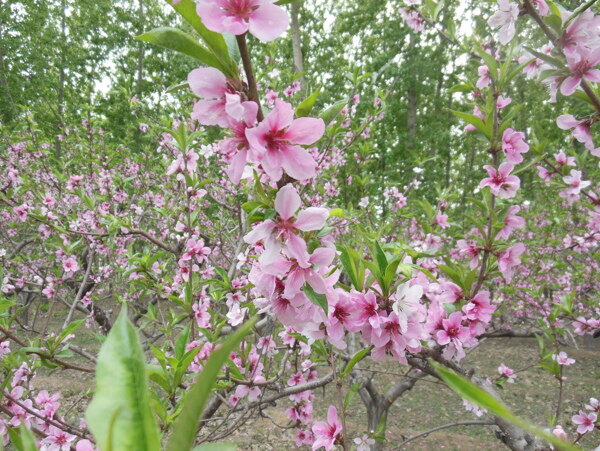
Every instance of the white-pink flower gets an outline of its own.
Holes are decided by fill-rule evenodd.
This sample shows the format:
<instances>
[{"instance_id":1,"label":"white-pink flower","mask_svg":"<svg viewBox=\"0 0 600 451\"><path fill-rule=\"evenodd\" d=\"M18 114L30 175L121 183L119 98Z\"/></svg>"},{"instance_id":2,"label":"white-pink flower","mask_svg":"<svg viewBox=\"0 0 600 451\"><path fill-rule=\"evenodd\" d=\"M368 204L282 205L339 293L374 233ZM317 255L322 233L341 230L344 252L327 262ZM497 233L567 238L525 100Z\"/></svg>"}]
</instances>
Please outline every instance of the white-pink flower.
<instances>
[{"instance_id":1,"label":"white-pink flower","mask_svg":"<svg viewBox=\"0 0 600 451\"><path fill-rule=\"evenodd\" d=\"M407 282L398 287L394 297L395 300L392 306L392 310L396 313L401 330L402 333L406 333L408 328L408 322L411 316L415 314L419 310L420 300L423 294L423 288L419 285L415 285L409 286Z\"/></svg>"},{"instance_id":2,"label":"white-pink flower","mask_svg":"<svg viewBox=\"0 0 600 451\"><path fill-rule=\"evenodd\" d=\"M498 5L499 9L488 19L489 26L493 28L500 28L499 33L499 40L501 44L506 45L513 39L516 31L516 24L519 14L519 5L508 0L498 0Z\"/></svg>"},{"instance_id":3,"label":"white-pink flower","mask_svg":"<svg viewBox=\"0 0 600 451\"><path fill-rule=\"evenodd\" d=\"M70 256L64 260L63 263L63 268L66 273L72 274L79 270L80 269L76 259L74 256Z\"/></svg>"},{"instance_id":4,"label":"white-pink flower","mask_svg":"<svg viewBox=\"0 0 600 451\"><path fill-rule=\"evenodd\" d=\"M589 186L590 186L591 182L582 180L582 171L572 169L569 176L562 177L564 182L569 185L568 191L572 194L580 194L581 190Z\"/></svg>"},{"instance_id":5,"label":"white-pink flower","mask_svg":"<svg viewBox=\"0 0 600 451\"><path fill-rule=\"evenodd\" d=\"M556 361L559 365L568 366L573 364L576 363L576 360L568 357L567 353L563 351L562 351L557 354L559 355L555 354L552 355L552 359Z\"/></svg>"}]
</instances>

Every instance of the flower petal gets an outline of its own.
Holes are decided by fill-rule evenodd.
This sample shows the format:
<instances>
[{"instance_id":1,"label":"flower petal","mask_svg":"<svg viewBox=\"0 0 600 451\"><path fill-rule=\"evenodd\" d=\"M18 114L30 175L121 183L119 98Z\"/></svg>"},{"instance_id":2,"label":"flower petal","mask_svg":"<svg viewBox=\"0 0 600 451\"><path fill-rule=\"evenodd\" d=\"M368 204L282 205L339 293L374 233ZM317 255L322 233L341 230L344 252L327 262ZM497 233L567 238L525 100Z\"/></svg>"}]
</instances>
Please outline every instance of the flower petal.
<instances>
[{"instance_id":1,"label":"flower petal","mask_svg":"<svg viewBox=\"0 0 600 451\"><path fill-rule=\"evenodd\" d=\"M309 118L300 118L293 121L286 133L286 137L291 143L303 145L310 145L316 142L322 137L325 130L325 125L323 119Z\"/></svg>"},{"instance_id":2,"label":"flower petal","mask_svg":"<svg viewBox=\"0 0 600 451\"><path fill-rule=\"evenodd\" d=\"M265 2L250 16L249 23L249 31L261 41L266 42L272 41L282 35L289 25L289 20L287 12L280 7L269 2Z\"/></svg>"},{"instance_id":3,"label":"flower petal","mask_svg":"<svg viewBox=\"0 0 600 451\"><path fill-rule=\"evenodd\" d=\"M294 216L295 212L301 207L301 200L295 188L291 184L287 184L278 191L275 200L275 209L282 219L286 220Z\"/></svg>"},{"instance_id":4,"label":"flower petal","mask_svg":"<svg viewBox=\"0 0 600 451\"><path fill-rule=\"evenodd\" d=\"M317 230L321 229L324 225L329 215L328 209L324 208L314 207L309 207L299 213L296 221L293 225L298 229L304 231L310 231Z\"/></svg>"},{"instance_id":5,"label":"flower petal","mask_svg":"<svg viewBox=\"0 0 600 451\"><path fill-rule=\"evenodd\" d=\"M288 175L297 180L306 180L315 176L316 168L316 163L311 155L304 149L298 146L290 146L281 150L281 164Z\"/></svg>"},{"instance_id":6,"label":"flower petal","mask_svg":"<svg viewBox=\"0 0 600 451\"><path fill-rule=\"evenodd\" d=\"M210 67L205 67L192 70L188 76L188 83L192 91L199 97L209 99L215 99L223 97L225 94L227 81L225 75L221 73L218 69Z\"/></svg>"}]
</instances>

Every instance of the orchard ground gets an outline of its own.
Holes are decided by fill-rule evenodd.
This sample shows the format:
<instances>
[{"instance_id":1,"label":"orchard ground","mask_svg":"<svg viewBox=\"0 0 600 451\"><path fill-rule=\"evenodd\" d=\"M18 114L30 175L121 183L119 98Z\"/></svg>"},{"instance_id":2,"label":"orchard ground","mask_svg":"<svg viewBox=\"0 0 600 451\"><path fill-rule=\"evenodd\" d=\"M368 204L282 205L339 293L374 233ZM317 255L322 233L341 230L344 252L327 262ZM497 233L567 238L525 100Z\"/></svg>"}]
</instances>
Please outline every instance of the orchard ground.
<instances>
[{"instance_id":1,"label":"orchard ground","mask_svg":"<svg viewBox=\"0 0 600 451\"><path fill-rule=\"evenodd\" d=\"M393 404L389 414L387 434L388 443L385 449L395 449L407 437L458 420L478 420L475 415L466 414L460 398L447 387L430 376L416 383L413 389ZM590 397L600 395L600 338L585 344L582 337L576 337L577 348L571 339L563 348L577 363L566 368L566 380L563 402L563 415L559 424L570 425L570 418L578 412L568 407L584 405ZM514 412L538 424L545 424L552 412L547 409L555 403L557 395L557 384L550 374L536 367L518 373L515 383L502 392L503 399ZM496 377L498 367L502 362L516 370L526 367L538 358L538 346L535 338L488 338L467 355L464 364L467 369L473 368L481 376ZM278 407L270 407L264 411L269 418L251 418L226 441L238 444L241 451L296 449L293 437L294 429L281 429L289 422L284 412L289 403L279 401ZM405 450L492 451L508 449L494 437L493 426L458 426L433 433L426 437L414 440L401 449ZM54 372L42 367L34 381L36 388L60 392L70 416L82 416L94 386L93 374L85 374L59 370ZM408 368L390 360L378 364L367 359L359 366L379 371L375 380L377 387L383 391L397 379L396 374L404 374ZM348 410L346 419L350 438L362 436L366 417L365 408L357 394ZM315 390L315 419L326 416L327 407L335 402L334 391L327 388ZM82 328L78 331L78 345L90 351L99 351L100 345L91 330ZM51 331L60 328L65 312L56 308L49 325ZM596 444L587 435L580 443L587 448ZM81 365L89 365L87 361L81 359Z\"/></svg>"}]
</instances>

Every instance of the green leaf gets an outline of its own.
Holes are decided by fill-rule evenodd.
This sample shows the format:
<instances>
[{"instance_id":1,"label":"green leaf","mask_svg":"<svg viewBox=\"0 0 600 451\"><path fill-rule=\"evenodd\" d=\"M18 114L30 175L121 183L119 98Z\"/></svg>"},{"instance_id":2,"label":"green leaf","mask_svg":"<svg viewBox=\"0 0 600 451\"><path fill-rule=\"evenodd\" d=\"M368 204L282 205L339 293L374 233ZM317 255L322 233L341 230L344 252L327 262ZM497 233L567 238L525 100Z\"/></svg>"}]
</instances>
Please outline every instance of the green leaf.
<instances>
[{"instance_id":1,"label":"green leaf","mask_svg":"<svg viewBox=\"0 0 600 451\"><path fill-rule=\"evenodd\" d=\"M475 90L475 88L472 84L464 83L460 83L462 84L457 84L451 87L449 90L450 93L459 92L467 92L469 93Z\"/></svg>"},{"instance_id":2,"label":"green leaf","mask_svg":"<svg viewBox=\"0 0 600 451\"><path fill-rule=\"evenodd\" d=\"M225 340L221 346L212 352L201 373L183 401L183 408L173 427L173 432L169 439L167 446L167 451L181 451L191 449L193 445L201 415L207 402L219 372L223 364L229 357L229 353L236 348L239 343L243 340L250 331L256 322L256 317L248 321L244 324L232 335Z\"/></svg>"},{"instance_id":3,"label":"green leaf","mask_svg":"<svg viewBox=\"0 0 600 451\"><path fill-rule=\"evenodd\" d=\"M496 80L498 75L498 68L496 59L491 55L485 51L478 45L474 46L474 51L483 59L487 66L489 70L489 75L492 80Z\"/></svg>"},{"instance_id":4,"label":"green leaf","mask_svg":"<svg viewBox=\"0 0 600 451\"><path fill-rule=\"evenodd\" d=\"M96 390L92 401L86 411L86 419L101 451L158 451L160 447L159 433L150 408L147 379L143 353L135 329L128 319L126 306L123 306L119 316L100 351L96 368ZM111 430L111 420L115 421Z\"/></svg>"},{"instance_id":5,"label":"green leaf","mask_svg":"<svg viewBox=\"0 0 600 451\"><path fill-rule=\"evenodd\" d=\"M189 23L200 36L210 50L214 58L218 60L223 69L219 69L230 78L238 78L237 68L236 64L232 61L230 55L231 51L223 35L209 30L205 27L196 11L196 3L192 0L181 0L176 3L171 0L164 0L183 17L185 21Z\"/></svg>"},{"instance_id":6,"label":"green leaf","mask_svg":"<svg viewBox=\"0 0 600 451\"><path fill-rule=\"evenodd\" d=\"M403 258L399 256L392 260L386 269L385 273L383 275L382 280L384 283L384 287L381 288L387 293L384 294L390 294L387 292L397 278L396 274L399 266Z\"/></svg>"},{"instance_id":7,"label":"green leaf","mask_svg":"<svg viewBox=\"0 0 600 451\"><path fill-rule=\"evenodd\" d=\"M55 342L55 343L59 344L63 342L67 336L71 334L77 330L86 320L87 319L82 319L80 320L74 321L70 323L69 324L60 334L57 338Z\"/></svg>"},{"instance_id":8,"label":"green leaf","mask_svg":"<svg viewBox=\"0 0 600 451\"><path fill-rule=\"evenodd\" d=\"M189 86L188 82L187 81L183 81L185 82L178 83L169 87L165 90L166 93L170 93L178 91L183 89L187 89Z\"/></svg>"},{"instance_id":9,"label":"green leaf","mask_svg":"<svg viewBox=\"0 0 600 451\"><path fill-rule=\"evenodd\" d=\"M454 115L463 120L476 127L476 129L486 136L487 138L491 140L493 136L489 132L482 119L472 114L457 111L453 110L450 110Z\"/></svg>"},{"instance_id":10,"label":"green leaf","mask_svg":"<svg viewBox=\"0 0 600 451\"><path fill-rule=\"evenodd\" d=\"M539 52L536 50L532 48L525 46L524 48L533 55L538 58L551 64L552 66L557 67L561 67L562 63L560 59L556 58L544 53Z\"/></svg>"},{"instance_id":11,"label":"green leaf","mask_svg":"<svg viewBox=\"0 0 600 451\"><path fill-rule=\"evenodd\" d=\"M308 284L304 284L303 290L306 295L312 303L320 307L324 310L327 315L328 313L328 304L326 296L322 294L315 292L313 288Z\"/></svg>"},{"instance_id":12,"label":"green leaf","mask_svg":"<svg viewBox=\"0 0 600 451\"><path fill-rule=\"evenodd\" d=\"M374 252L380 274L384 274L388 264L387 258L378 241L374 241Z\"/></svg>"},{"instance_id":13,"label":"green leaf","mask_svg":"<svg viewBox=\"0 0 600 451\"><path fill-rule=\"evenodd\" d=\"M347 104L347 100L343 100L337 102L323 110L319 115L319 118L323 119L326 125L327 125L332 121L339 115L341 111Z\"/></svg>"},{"instance_id":14,"label":"green leaf","mask_svg":"<svg viewBox=\"0 0 600 451\"><path fill-rule=\"evenodd\" d=\"M355 353L355 354L348 363L345 368L341 374L342 378L346 377L351 371L357 363L361 361L365 357L366 357L373 348L373 346L370 346Z\"/></svg>"},{"instance_id":15,"label":"green leaf","mask_svg":"<svg viewBox=\"0 0 600 451\"><path fill-rule=\"evenodd\" d=\"M235 35L228 33L223 33L223 37L225 40L228 50L230 59L237 64L241 60L241 56Z\"/></svg>"},{"instance_id":16,"label":"green leaf","mask_svg":"<svg viewBox=\"0 0 600 451\"><path fill-rule=\"evenodd\" d=\"M343 405L344 410L346 410L353 399L362 386L364 382L360 381L355 383L354 383L349 389L347 393L344 398Z\"/></svg>"},{"instance_id":17,"label":"green leaf","mask_svg":"<svg viewBox=\"0 0 600 451\"><path fill-rule=\"evenodd\" d=\"M297 117L304 117L309 116L319 95L322 90L318 89L298 105L295 112Z\"/></svg>"},{"instance_id":18,"label":"green leaf","mask_svg":"<svg viewBox=\"0 0 600 451\"><path fill-rule=\"evenodd\" d=\"M451 370L435 362L429 361L438 374L447 385L464 399L485 409L492 414L513 423L524 430L540 437L554 445L558 450L571 451L576 451L581 449L564 441L540 428L531 424L514 414L504 405L490 394L467 379Z\"/></svg>"},{"instance_id":19,"label":"green leaf","mask_svg":"<svg viewBox=\"0 0 600 451\"><path fill-rule=\"evenodd\" d=\"M192 36L177 29L168 27L160 27L143 34L136 37L136 39L179 52L183 54L191 57L208 66L214 67L225 73L227 69L212 52L198 43Z\"/></svg>"},{"instance_id":20,"label":"green leaf","mask_svg":"<svg viewBox=\"0 0 600 451\"><path fill-rule=\"evenodd\" d=\"M178 338L175 345L175 357L179 360L181 360L186 352L186 347L188 342L190 331L190 325L186 326L183 331Z\"/></svg>"},{"instance_id":21,"label":"green leaf","mask_svg":"<svg viewBox=\"0 0 600 451\"><path fill-rule=\"evenodd\" d=\"M344 248L341 252L340 256L340 260L344 269L348 275L352 284L356 290L362 290L362 284L359 284L358 275L356 264L355 260L350 253L351 250Z\"/></svg>"},{"instance_id":22,"label":"green leaf","mask_svg":"<svg viewBox=\"0 0 600 451\"><path fill-rule=\"evenodd\" d=\"M34 436L32 432L23 425L18 428L19 429L13 428L8 429L10 440L17 451L37 451L36 441Z\"/></svg>"}]
</instances>

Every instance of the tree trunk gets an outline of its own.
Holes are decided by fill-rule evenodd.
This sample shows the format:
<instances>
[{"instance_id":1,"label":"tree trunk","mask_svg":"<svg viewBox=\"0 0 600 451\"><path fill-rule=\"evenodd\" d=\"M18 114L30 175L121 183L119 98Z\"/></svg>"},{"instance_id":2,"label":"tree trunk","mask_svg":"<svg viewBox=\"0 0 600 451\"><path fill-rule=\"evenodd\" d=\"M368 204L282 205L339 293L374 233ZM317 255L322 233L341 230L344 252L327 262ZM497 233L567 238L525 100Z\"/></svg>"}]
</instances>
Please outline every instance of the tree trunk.
<instances>
[{"instance_id":1,"label":"tree trunk","mask_svg":"<svg viewBox=\"0 0 600 451\"><path fill-rule=\"evenodd\" d=\"M138 97L142 95L142 87L143 77L144 63L145 49L143 41L138 41L137 67L137 71L135 92ZM144 0L138 0L138 12L139 28L138 30L139 34L143 34L144 22Z\"/></svg>"},{"instance_id":2,"label":"tree trunk","mask_svg":"<svg viewBox=\"0 0 600 451\"><path fill-rule=\"evenodd\" d=\"M2 104L0 111L2 122L6 124L10 123L14 120L15 112L15 105L10 92L10 87L6 75L8 72L8 68L5 61L5 54L6 52L2 43L3 29L0 27L0 100Z\"/></svg>"},{"instance_id":3,"label":"tree trunk","mask_svg":"<svg viewBox=\"0 0 600 451\"><path fill-rule=\"evenodd\" d=\"M416 46L416 42L415 33L410 33L410 38L408 58L407 64L411 73L409 76L407 95L407 124L408 138L407 145L408 149L413 150L415 145L417 118L417 93L414 66L414 57L413 53Z\"/></svg>"},{"instance_id":4,"label":"tree trunk","mask_svg":"<svg viewBox=\"0 0 600 451\"><path fill-rule=\"evenodd\" d=\"M66 0L61 0L61 51L59 77L59 82L57 94L57 128L60 134L62 134L64 127L64 98L66 78L65 66L66 62ZM55 143L55 154L57 159L60 159L62 155L62 141L57 137Z\"/></svg>"},{"instance_id":5,"label":"tree trunk","mask_svg":"<svg viewBox=\"0 0 600 451\"><path fill-rule=\"evenodd\" d=\"M299 20L301 5L302 1L296 1L291 4L291 27L292 37L293 63L294 71L297 73L303 73L304 71L302 44L300 31ZM305 92L305 79L303 74L298 80L301 82L303 92Z\"/></svg>"}]
</instances>

